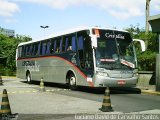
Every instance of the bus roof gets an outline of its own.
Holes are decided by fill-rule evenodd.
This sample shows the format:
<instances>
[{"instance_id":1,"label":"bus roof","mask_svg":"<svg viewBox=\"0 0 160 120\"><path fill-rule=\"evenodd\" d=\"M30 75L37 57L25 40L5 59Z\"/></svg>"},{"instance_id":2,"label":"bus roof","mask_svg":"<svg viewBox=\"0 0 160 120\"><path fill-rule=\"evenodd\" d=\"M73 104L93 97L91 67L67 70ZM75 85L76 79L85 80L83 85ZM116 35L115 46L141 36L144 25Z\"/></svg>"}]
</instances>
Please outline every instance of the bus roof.
<instances>
[{"instance_id":1,"label":"bus roof","mask_svg":"<svg viewBox=\"0 0 160 120\"><path fill-rule=\"evenodd\" d=\"M60 36L69 34L80 31L85 30L100 29L107 30L111 30L124 32L128 32L129 31L114 29L108 28L106 28L102 27L104 28L100 27L77 27L79 28L71 29L66 31L55 33L53 36L53 34L45 38L40 39L38 40L34 40L26 42L23 42L18 45L19 46L26 45L32 43L38 42L39 41L46 40L51 38Z\"/></svg>"}]
</instances>

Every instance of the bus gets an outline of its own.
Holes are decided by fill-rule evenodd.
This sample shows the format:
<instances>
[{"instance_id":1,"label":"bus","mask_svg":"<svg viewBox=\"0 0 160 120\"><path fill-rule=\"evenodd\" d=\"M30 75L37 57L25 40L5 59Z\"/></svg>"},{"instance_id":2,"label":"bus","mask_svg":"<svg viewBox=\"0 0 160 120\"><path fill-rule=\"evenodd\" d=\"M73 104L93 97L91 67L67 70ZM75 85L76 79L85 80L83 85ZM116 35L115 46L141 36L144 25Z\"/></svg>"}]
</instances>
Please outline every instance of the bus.
<instances>
[{"instance_id":1,"label":"bus","mask_svg":"<svg viewBox=\"0 0 160 120\"><path fill-rule=\"evenodd\" d=\"M130 35L127 31L113 29L94 27L85 27L68 31L54 35L44 39L26 42L19 44L17 50L16 62L17 68L17 77L22 79L26 79L27 82L30 83L34 80L35 81L40 81L42 77L45 82L49 82L67 84L73 91L78 86L101 87L106 87L104 86L113 87L135 87L138 79L138 73L136 52L134 47L133 40ZM139 41L142 48L144 48L144 42L141 40L136 40Z\"/></svg>"}]
</instances>

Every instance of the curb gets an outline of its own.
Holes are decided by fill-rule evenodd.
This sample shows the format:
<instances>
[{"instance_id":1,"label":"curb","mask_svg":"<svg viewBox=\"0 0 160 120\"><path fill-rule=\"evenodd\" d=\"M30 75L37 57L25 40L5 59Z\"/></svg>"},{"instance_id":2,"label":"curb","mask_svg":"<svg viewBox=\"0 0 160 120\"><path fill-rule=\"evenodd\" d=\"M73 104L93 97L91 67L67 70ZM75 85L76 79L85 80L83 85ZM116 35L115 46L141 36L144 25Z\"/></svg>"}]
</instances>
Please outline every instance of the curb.
<instances>
[{"instance_id":1,"label":"curb","mask_svg":"<svg viewBox=\"0 0 160 120\"><path fill-rule=\"evenodd\" d=\"M145 90L141 90L141 93L146 94L156 95L160 95L160 92L152 91Z\"/></svg>"},{"instance_id":2,"label":"curb","mask_svg":"<svg viewBox=\"0 0 160 120\"><path fill-rule=\"evenodd\" d=\"M6 93L11 94L19 94L32 93L49 93L61 91L70 91L70 89L50 89L52 90L47 90L44 92L42 92L38 90L26 90L22 91L24 90L14 91L10 91ZM4 95L2 94L4 93L0 93L0 96Z\"/></svg>"},{"instance_id":3,"label":"curb","mask_svg":"<svg viewBox=\"0 0 160 120\"><path fill-rule=\"evenodd\" d=\"M16 76L0 76L3 78L16 78Z\"/></svg>"}]
</instances>

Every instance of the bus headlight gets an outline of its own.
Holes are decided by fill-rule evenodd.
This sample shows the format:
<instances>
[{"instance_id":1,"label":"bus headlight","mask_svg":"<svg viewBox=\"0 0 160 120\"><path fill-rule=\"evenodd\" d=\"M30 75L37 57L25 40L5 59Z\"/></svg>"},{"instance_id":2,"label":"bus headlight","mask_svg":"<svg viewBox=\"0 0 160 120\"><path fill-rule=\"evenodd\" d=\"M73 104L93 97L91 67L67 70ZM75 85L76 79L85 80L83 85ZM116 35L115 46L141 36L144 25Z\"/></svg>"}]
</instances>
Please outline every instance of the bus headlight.
<instances>
[{"instance_id":1,"label":"bus headlight","mask_svg":"<svg viewBox=\"0 0 160 120\"><path fill-rule=\"evenodd\" d=\"M134 77L138 77L139 74L138 73L134 73L133 76Z\"/></svg>"},{"instance_id":2,"label":"bus headlight","mask_svg":"<svg viewBox=\"0 0 160 120\"><path fill-rule=\"evenodd\" d=\"M102 72L97 72L97 75L102 76L108 77L109 75L105 72L106 73Z\"/></svg>"}]
</instances>

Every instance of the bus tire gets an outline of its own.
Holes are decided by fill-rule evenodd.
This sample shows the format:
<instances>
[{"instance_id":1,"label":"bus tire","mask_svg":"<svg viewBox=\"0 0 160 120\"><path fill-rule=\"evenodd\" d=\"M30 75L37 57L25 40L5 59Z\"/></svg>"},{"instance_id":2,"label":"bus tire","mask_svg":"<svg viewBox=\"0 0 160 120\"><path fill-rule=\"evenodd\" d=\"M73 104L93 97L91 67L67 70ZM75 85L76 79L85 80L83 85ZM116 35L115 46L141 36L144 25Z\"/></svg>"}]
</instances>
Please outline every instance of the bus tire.
<instances>
[{"instance_id":1,"label":"bus tire","mask_svg":"<svg viewBox=\"0 0 160 120\"><path fill-rule=\"evenodd\" d=\"M31 76L30 72L27 72L26 77L27 83L30 84L31 84Z\"/></svg>"},{"instance_id":2,"label":"bus tire","mask_svg":"<svg viewBox=\"0 0 160 120\"><path fill-rule=\"evenodd\" d=\"M69 88L72 90L76 90L77 89L76 82L76 78L74 74L70 74L68 80L69 78Z\"/></svg>"}]
</instances>

